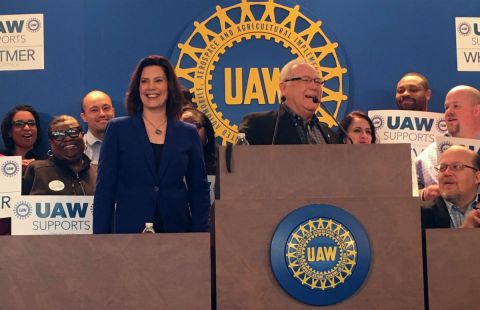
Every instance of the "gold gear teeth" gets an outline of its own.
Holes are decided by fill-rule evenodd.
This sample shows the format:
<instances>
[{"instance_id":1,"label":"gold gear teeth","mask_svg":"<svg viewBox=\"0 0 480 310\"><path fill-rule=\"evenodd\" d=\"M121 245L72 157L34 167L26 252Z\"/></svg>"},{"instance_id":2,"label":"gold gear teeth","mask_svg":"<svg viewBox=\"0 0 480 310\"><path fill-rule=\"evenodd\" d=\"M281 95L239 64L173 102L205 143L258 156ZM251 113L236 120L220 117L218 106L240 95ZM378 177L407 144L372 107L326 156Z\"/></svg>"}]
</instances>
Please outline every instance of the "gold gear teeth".
<instances>
[{"instance_id":1,"label":"gold gear teeth","mask_svg":"<svg viewBox=\"0 0 480 310\"><path fill-rule=\"evenodd\" d=\"M330 72L331 76L339 79L338 90L329 90L336 96L327 98L323 97L322 101L335 102L336 106L333 114L337 118L342 102L348 98L343 92L343 76L347 70L341 67L335 50L338 46L337 42L332 43L326 36L321 28L321 21L312 21L301 12L299 4L292 7L276 3L272 0L260 2L250 2L246 0L239 0L239 3L224 8L219 5L215 6L215 10L209 17L202 21L194 21L193 25L195 29L188 37L186 41L177 45L180 51L176 66L177 73L182 82L186 82L195 94L194 102L204 111L215 125L215 136L221 138L224 145L228 142L234 143L238 130L238 126L223 118L223 113L217 110L217 106L214 101L211 82L213 78L212 74L216 69L215 64L219 62L219 57L235 44L240 44L243 40L260 39L272 40L276 43L280 44L294 56L309 59L313 59L312 64L321 72ZM305 42L305 38L312 38L314 34L321 37L326 44L322 46L310 47L310 42ZM336 68L323 67L321 63L326 54L334 57ZM324 114L323 110L317 109L320 114L319 118L331 127L335 124L333 120ZM230 17L232 11L238 13L240 9L240 20ZM261 13L256 16L251 12L253 7ZM283 29L283 33L272 31L274 27L278 29ZM300 24L305 24L304 29L298 29ZM330 86L327 79L326 90ZM304 48L299 42L303 42L306 48ZM317 51L322 49L322 53Z\"/></svg>"}]
</instances>

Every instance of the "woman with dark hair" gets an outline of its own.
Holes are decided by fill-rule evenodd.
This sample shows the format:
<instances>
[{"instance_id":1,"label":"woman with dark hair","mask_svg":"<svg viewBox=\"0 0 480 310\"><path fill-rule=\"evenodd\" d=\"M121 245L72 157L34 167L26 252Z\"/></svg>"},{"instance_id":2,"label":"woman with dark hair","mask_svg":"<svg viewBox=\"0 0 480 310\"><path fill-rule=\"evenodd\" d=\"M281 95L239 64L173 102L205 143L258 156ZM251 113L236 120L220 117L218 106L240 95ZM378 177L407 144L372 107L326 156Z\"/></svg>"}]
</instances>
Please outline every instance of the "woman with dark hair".
<instances>
[{"instance_id":1,"label":"woman with dark hair","mask_svg":"<svg viewBox=\"0 0 480 310\"><path fill-rule=\"evenodd\" d=\"M38 112L31 106L27 105L17 105L7 112L2 121L1 126L2 137L5 146L5 150L0 151L0 153L9 156L22 156L22 166L26 167L33 159L39 159L35 151L38 146L40 141L39 136L40 129L39 124L40 121Z\"/></svg>"},{"instance_id":2,"label":"woman with dark hair","mask_svg":"<svg viewBox=\"0 0 480 310\"><path fill-rule=\"evenodd\" d=\"M2 121L1 128L2 138L6 149L0 151L0 154L8 156L22 156L23 172L32 160L39 159L34 150L39 146L39 134L40 130L39 125L39 115L33 107L28 105L17 105L7 112ZM0 220L0 235L10 234L11 228L11 218L5 218Z\"/></svg>"},{"instance_id":3,"label":"woman with dark hair","mask_svg":"<svg viewBox=\"0 0 480 310\"><path fill-rule=\"evenodd\" d=\"M197 129L201 141L203 146L203 153L206 167L208 175L215 175L216 173L217 150L215 140L215 135L213 127L210 121L206 115L200 111L193 108L189 107L183 109L181 115L180 120L194 125Z\"/></svg>"},{"instance_id":4,"label":"woman with dark hair","mask_svg":"<svg viewBox=\"0 0 480 310\"><path fill-rule=\"evenodd\" d=\"M338 132L340 138L343 143L348 144L372 144L376 143L376 135L375 128L371 120L368 115L363 112L359 111L354 111L345 116L341 122L341 126L347 131L348 137L340 130Z\"/></svg>"},{"instance_id":5,"label":"woman with dark hair","mask_svg":"<svg viewBox=\"0 0 480 310\"><path fill-rule=\"evenodd\" d=\"M94 200L93 233L142 233L146 223L152 223L156 232L175 232L208 231L210 210L209 189L200 139L195 128L178 120L181 109L182 95L173 67L167 59L161 56L155 55L142 59L138 64L131 78L126 97L126 108L128 116L111 120L107 127L100 155L96 192Z\"/></svg>"}]
</instances>

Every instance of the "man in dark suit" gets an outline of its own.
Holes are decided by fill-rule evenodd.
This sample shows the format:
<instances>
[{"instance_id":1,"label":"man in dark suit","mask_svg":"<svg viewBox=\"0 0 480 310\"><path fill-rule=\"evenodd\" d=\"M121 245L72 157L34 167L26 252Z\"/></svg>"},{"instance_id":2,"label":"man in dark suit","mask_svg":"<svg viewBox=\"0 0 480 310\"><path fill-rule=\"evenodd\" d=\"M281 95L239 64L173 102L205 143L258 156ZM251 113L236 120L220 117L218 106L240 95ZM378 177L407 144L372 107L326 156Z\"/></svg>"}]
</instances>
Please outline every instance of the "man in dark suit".
<instances>
[{"instance_id":1,"label":"man in dark suit","mask_svg":"<svg viewBox=\"0 0 480 310\"><path fill-rule=\"evenodd\" d=\"M315 68L303 59L296 59L286 64L282 69L280 75L280 83L279 85L283 103L278 110L265 112L256 112L248 114L243 118L240 124L239 131L246 133L246 138L250 144L255 145L292 144L315 144L338 143L338 136L327 126L319 122L315 114L318 107L318 102L321 98L322 94L322 86L324 82Z\"/></svg>"},{"instance_id":2,"label":"man in dark suit","mask_svg":"<svg viewBox=\"0 0 480 310\"><path fill-rule=\"evenodd\" d=\"M477 153L462 146L452 146L441 155L439 163L436 167L438 174L440 196L430 205L422 208L422 228L467 228L480 227L480 203L478 200L478 186L480 183L480 157Z\"/></svg>"}]
</instances>

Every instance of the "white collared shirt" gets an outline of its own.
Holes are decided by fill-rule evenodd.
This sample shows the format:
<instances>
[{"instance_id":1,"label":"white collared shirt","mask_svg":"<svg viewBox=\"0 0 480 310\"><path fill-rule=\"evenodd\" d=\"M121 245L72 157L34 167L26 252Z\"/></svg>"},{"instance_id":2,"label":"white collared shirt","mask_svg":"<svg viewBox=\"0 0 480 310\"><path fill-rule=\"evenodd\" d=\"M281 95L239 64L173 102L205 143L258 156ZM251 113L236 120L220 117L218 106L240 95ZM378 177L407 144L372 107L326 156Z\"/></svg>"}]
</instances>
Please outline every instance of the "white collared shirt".
<instances>
[{"instance_id":1,"label":"white collared shirt","mask_svg":"<svg viewBox=\"0 0 480 310\"><path fill-rule=\"evenodd\" d=\"M89 131L87 131L83 138L85 143L85 149L84 153L90 158L92 164L98 164L99 157L102 140L101 140L97 138Z\"/></svg>"}]
</instances>

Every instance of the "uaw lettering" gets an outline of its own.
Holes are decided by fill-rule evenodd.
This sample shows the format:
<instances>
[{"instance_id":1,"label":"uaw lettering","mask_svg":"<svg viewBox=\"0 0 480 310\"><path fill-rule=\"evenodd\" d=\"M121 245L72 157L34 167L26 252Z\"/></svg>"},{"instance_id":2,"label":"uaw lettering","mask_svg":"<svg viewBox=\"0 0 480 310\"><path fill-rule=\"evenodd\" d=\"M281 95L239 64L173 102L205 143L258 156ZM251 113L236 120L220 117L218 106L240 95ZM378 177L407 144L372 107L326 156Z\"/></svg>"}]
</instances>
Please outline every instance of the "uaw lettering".
<instances>
[{"instance_id":1,"label":"uaw lettering","mask_svg":"<svg viewBox=\"0 0 480 310\"><path fill-rule=\"evenodd\" d=\"M480 71L480 17L455 17L456 36L457 58L457 71Z\"/></svg>"},{"instance_id":2,"label":"uaw lettering","mask_svg":"<svg viewBox=\"0 0 480 310\"><path fill-rule=\"evenodd\" d=\"M391 110L373 110L368 113L377 131L378 139L380 143L411 143L411 155L412 159L419 155L428 145L435 141L435 137L446 133L446 123L444 119L444 115L440 113L413 111Z\"/></svg>"},{"instance_id":3,"label":"uaw lettering","mask_svg":"<svg viewBox=\"0 0 480 310\"><path fill-rule=\"evenodd\" d=\"M361 224L350 214L344 210L335 206L314 204L301 207L287 215L278 226L272 239L271 248L271 259L272 269L277 280L284 290L293 297L302 302L313 305L330 305L348 298L360 287L369 271L371 253L368 238Z\"/></svg>"},{"instance_id":4,"label":"uaw lettering","mask_svg":"<svg viewBox=\"0 0 480 310\"><path fill-rule=\"evenodd\" d=\"M44 43L43 20L43 14L24 14L20 15L0 15L0 70L4 71L9 70L21 70L44 69Z\"/></svg>"},{"instance_id":5,"label":"uaw lettering","mask_svg":"<svg viewBox=\"0 0 480 310\"><path fill-rule=\"evenodd\" d=\"M480 140L476 139L471 139L461 138L442 136L438 136L437 138L436 136L437 152L437 157L440 158L440 155L447 150L450 146L455 145L459 145L464 146L468 148L473 151L478 152L479 152L480 155Z\"/></svg>"},{"instance_id":6,"label":"uaw lettering","mask_svg":"<svg viewBox=\"0 0 480 310\"><path fill-rule=\"evenodd\" d=\"M12 235L34 235L57 234L92 234L93 196L23 196L13 200L9 203L13 205L12 228Z\"/></svg>"},{"instance_id":7,"label":"uaw lettering","mask_svg":"<svg viewBox=\"0 0 480 310\"><path fill-rule=\"evenodd\" d=\"M278 88L281 66L295 57L302 57L308 60L322 75L326 81L323 100L337 118L342 118L346 108L342 104L347 100L348 82L347 70L338 43L332 41L332 36L328 35L322 22L306 16L298 5L282 1L272 1L254 2L238 0L228 2L233 4L223 7L218 5L196 21L183 34L171 58L176 65L176 71L182 83L187 86L194 95L194 101L200 110L206 114L212 122L216 135L224 144L235 141L240 120L243 115L250 112L277 109L280 101L280 93ZM316 112L321 121L333 126L335 122L320 109ZM252 50L262 51L252 54Z\"/></svg>"}]
</instances>

